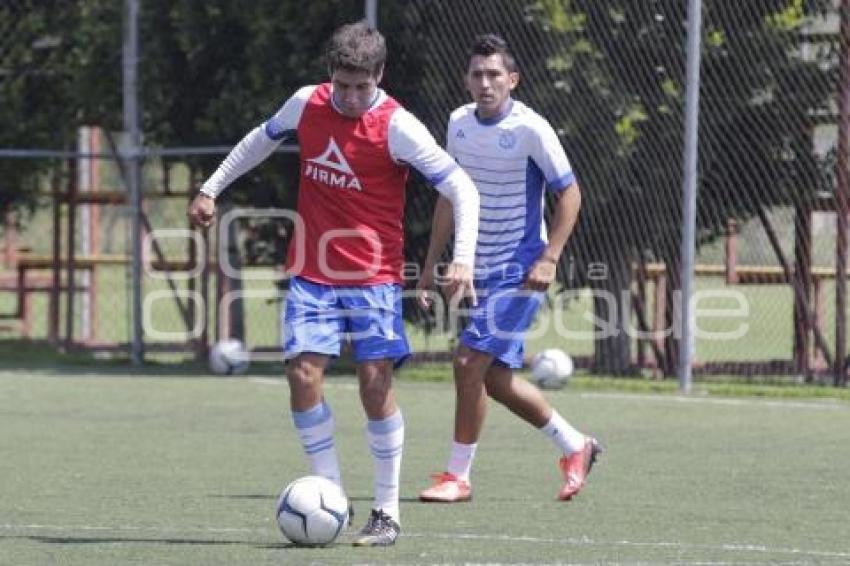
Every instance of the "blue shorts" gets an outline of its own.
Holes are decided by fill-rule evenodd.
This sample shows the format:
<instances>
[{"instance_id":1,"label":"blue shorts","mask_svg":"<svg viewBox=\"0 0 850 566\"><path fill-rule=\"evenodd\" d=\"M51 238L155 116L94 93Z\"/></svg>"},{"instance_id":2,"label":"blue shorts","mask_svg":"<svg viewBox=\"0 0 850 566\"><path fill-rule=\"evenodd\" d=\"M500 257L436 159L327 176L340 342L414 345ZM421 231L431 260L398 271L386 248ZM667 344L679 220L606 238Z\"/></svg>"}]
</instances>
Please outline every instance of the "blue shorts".
<instances>
[{"instance_id":1,"label":"blue shorts","mask_svg":"<svg viewBox=\"0 0 850 566\"><path fill-rule=\"evenodd\" d=\"M299 277L292 277L287 295L282 323L284 358L288 360L306 352L339 356L344 335L349 335L353 348L354 357L357 362L381 359L392 359L397 368L410 354L410 348L405 334L401 305L401 287L396 284L383 284L367 286L337 286L315 283Z\"/></svg>"},{"instance_id":2,"label":"blue shorts","mask_svg":"<svg viewBox=\"0 0 850 566\"><path fill-rule=\"evenodd\" d=\"M461 343L472 349L493 355L496 363L514 369L523 368L524 341L527 331L533 323L544 297L544 293L521 288L523 280L518 279L509 281L501 280L492 282L478 289L478 305L473 308L469 323L462 333L460 339Z\"/></svg>"}]
</instances>

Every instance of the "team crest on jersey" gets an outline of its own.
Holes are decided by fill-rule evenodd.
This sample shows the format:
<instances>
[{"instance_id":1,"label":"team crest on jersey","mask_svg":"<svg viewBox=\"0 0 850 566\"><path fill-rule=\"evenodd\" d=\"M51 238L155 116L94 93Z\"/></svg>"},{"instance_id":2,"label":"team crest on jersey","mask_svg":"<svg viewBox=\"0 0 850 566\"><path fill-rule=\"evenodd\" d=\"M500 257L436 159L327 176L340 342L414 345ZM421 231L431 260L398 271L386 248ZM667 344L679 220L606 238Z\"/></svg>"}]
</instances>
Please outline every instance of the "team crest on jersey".
<instances>
[{"instance_id":1,"label":"team crest on jersey","mask_svg":"<svg viewBox=\"0 0 850 566\"><path fill-rule=\"evenodd\" d=\"M459 129L456 134L456 138L465 139L465 135L463 130L461 129Z\"/></svg>"},{"instance_id":2,"label":"team crest on jersey","mask_svg":"<svg viewBox=\"0 0 850 566\"><path fill-rule=\"evenodd\" d=\"M332 136L327 147L322 154L316 157L305 159L304 175L313 180L334 188L362 190L362 186Z\"/></svg>"},{"instance_id":3,"label":"team crest on jersey","mask_svg":"<svg viewBox=\"0 0 850 566\"><path fill-rule=\"evenodd\" d=\"M499 138L499 146L504 149L510 149L514 147L516 143L516 138L512 131L501 131Z\"/></svg>"}]
</instances>

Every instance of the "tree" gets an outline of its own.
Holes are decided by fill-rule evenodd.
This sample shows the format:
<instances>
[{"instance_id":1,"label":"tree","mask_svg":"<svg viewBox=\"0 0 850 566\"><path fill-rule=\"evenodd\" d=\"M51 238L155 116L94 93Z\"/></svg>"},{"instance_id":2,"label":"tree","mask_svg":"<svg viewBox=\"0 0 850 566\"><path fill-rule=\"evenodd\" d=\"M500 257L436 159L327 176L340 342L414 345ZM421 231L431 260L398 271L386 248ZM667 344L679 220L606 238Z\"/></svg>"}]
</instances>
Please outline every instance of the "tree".
<instances>
[{"instance_id":1,"label":"tree","mask_svg":"<svg viewBox=\"0 0 850 566\"><path fill-rule=\"evenodd\" d=\"M143 3L140 15L140 76L141 122L146 144L166 146L223 145L236 142L247 129L268 117L297 86L324 81L326 72L322 56L324 43L334 27L362 16L362 3L339 0L310 4L264 0L248 3L150 0ZM69 149L75 142L78 125L99 125L110 131L122 130L122 45L123 3L107 0L47 1L34 4L21 0L0 6L0 29L12 34L0 54L0 92L5 103L0 111L0 146L10 148ZM45 162L3 160L0 207L13 202L32 204L37 174L49 165ZM240 182L239 186L279 186L281 190L265 200L270 204L291 194L293 171L265 167ZM189 160L201 174L211 173L220 157Z\"/></svg>"},{"instance_id":2,"label":"tree","mask_svg":"<svg viewBox=\"0 0 850 566\"><path fill-rule=\"evenodd\" d=\"M573 142L570 152L588 189L581 221L572 248L586 266L591 259L608 265L612 276L601 282L606 291L617 294L630 288L630 261L642 256L665 262L671 289L678 289L681 211L681 167L684 95L686 16L684 2L661 0L650 3L628 1L555 0L534 3L535 24L567 46L545 58L555 87L553 97L565 96L571 112L558 122ZM705 0L700 120L700 177L697 226L699 245L723 235L728 218L747 220L764 207L793 204L812 198L827 185L812 145L812 132L818 116L828 112L835 83L834 69L826 63L826 52L806 60L802 55L808 17L826 12L828 1L780 0L742 4L725 0ZM628 360L628 339L613 337L597 343L597 366L610 371L622 371ZM672 338L667 345L666 374L675 371L677 346ZM667 325L673 324L673 294L668 292ZM565 106L552 99L543 108L552 109ZM604 318L604 304L597 303L597 315Z\"/></svg>"},{"instance_id":3,"label":"tree","mask_svg":"<svg viewBox=\"0 0 850 566\"><path fill-rule=\"evenodd\" d=\"M102 15L101 9L109 3L96 0L89 2L68 2L50 0L33 5L29 2L7 2L0 5L0 29L5 37L0 54L0 99L0 148L68 149L75 139L77 125L84 123L98 97L88 95L103 84L103 80L92 75L85 81L78 72L81 66L96 64L91 47L87 42L93 25ZM0 163L0 211L16 208L34 208L41 177L53 164L47 160L18 160L2 159Z\"/></svg>"}]
</instances>

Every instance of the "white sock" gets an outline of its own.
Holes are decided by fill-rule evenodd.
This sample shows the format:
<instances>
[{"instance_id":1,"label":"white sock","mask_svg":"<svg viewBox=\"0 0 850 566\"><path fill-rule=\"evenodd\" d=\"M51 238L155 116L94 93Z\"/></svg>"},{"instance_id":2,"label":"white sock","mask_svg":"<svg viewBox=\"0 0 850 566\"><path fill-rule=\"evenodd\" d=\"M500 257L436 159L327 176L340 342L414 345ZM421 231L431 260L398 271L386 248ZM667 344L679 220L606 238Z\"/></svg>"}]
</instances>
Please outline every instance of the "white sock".
<instances>
[{"instance_id":1,"label":"white sock","mask_svg":"<svg viewBox=\"0 0 850 566\"><path fill-rule=\"evenodd\" d=\"M568 455L584 448L585 442L585 436L574 428L564 420L558 412L553 409L552 416L548 423L539 429L542 433L550 439L564 454Z\"/></svg>"},{"instance_id":2,"label":"white sock","mask_svg":"<svg viewBox=\"0 0 850 566\"><path fill-rule=\"evenodd\" d=\"M477 446L477 443L469 444L464 444L453 441L450 456L447 467L447 472L468 483Z\"/></svg>"},{"instance_id":3,"label":"white sock","mask_svg":"<svg viewBox=\"0 0 850 566\"><path fill-rule=\"evenodd\" d=\"M401 410L382 420L369 420L367 426L367 433L369 445L375 465L375 492L373 508L382 510L400 524L399 497L399 481L404 439L404 423Z\"/></svg>"},{"instance_id":4,"label":"white sock","mask_svg":"<svg viewBox=\"0 0 850 566\"><path fill-rule=\"evenodd\" d=\"M326 478L341 486L340 469L334 443L334 420L329 406L323 401L314 407L306 411L300 412L293 411L292 416L298 435L311 466L312 473Z\"/></svg>"}]
</instances>

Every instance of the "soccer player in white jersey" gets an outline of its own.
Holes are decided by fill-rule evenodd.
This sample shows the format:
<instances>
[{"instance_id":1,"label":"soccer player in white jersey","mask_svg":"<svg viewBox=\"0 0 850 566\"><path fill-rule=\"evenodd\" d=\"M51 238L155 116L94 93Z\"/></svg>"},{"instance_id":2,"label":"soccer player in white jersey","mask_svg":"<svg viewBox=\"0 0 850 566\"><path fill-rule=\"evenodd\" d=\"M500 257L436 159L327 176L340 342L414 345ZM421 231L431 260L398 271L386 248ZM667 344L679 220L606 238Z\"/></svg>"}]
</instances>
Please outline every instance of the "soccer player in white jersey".
<instances>
[{"instance_id":1,"label":"soccer player in white jersey","mask_svg":"<svg viewBox=\"0 0 850 566\"><path fill-rule=\"evenodd\" d=\"M472 311L470 322L461 335L454 361L456 400L454 439L446 470L435 475L435 484L419 494L422 501L450 503L472 499L470 473L489 395L536 428L554 443L560 455L558 462L564 480L557 499L568 500L581 490L600 449L597 440L574 429L547 401L536 386L514 376L514 370L523 367L523 340L555 275L557 261L576 223L581 201L579 186L556 134L546 120L510 95L520 80L516 63L504 40L495 34L476 37L466 75L466 85L474 101L452 112L447 131L447 149L478 186L481 202L475 271L478 305ZM453 226L450 203L439 198L433 221L431 242L419 285L421 306L428 308L428 291L433 288L435 266L445 248ZM554 194L556 203L552 222L547 234L544 218L544 188Z\"/></svg>"},{"instance_id":2,"label":"soccer player in white jersey","mask_svg":"<svg viewBox=\"0 0 850 566\"><path fill-rule=\"evenodd\" d=\"M392 372L410 353L401 315L404 197L409 166L417 169L451 204L457 226L455 258L449 269L450 287L461 294L472 290L472 273L479 206L477 190L469 177L439 145L421 123L378 87L387 53L382 34L361 22L340 27L331 38L326 55L331 81L299 89L270 119L247 134L203 186L189 208L192 220L205 226L213 218L215 197L237 178L267 158L283 140L296 134L300 148L299 219L287 256L287 271L291 278L282 325L293 422L313 472L342 485L334 439L334 417L322 391L324 371L331 357L339 356L342 338L349 334L358 371L361 400L368 419L366 434L375 465L374 498L370 515L353 544L365 546L392 546L400 532L399 479L405 426L391 388Z\"/></svg>"}]
</instances>

